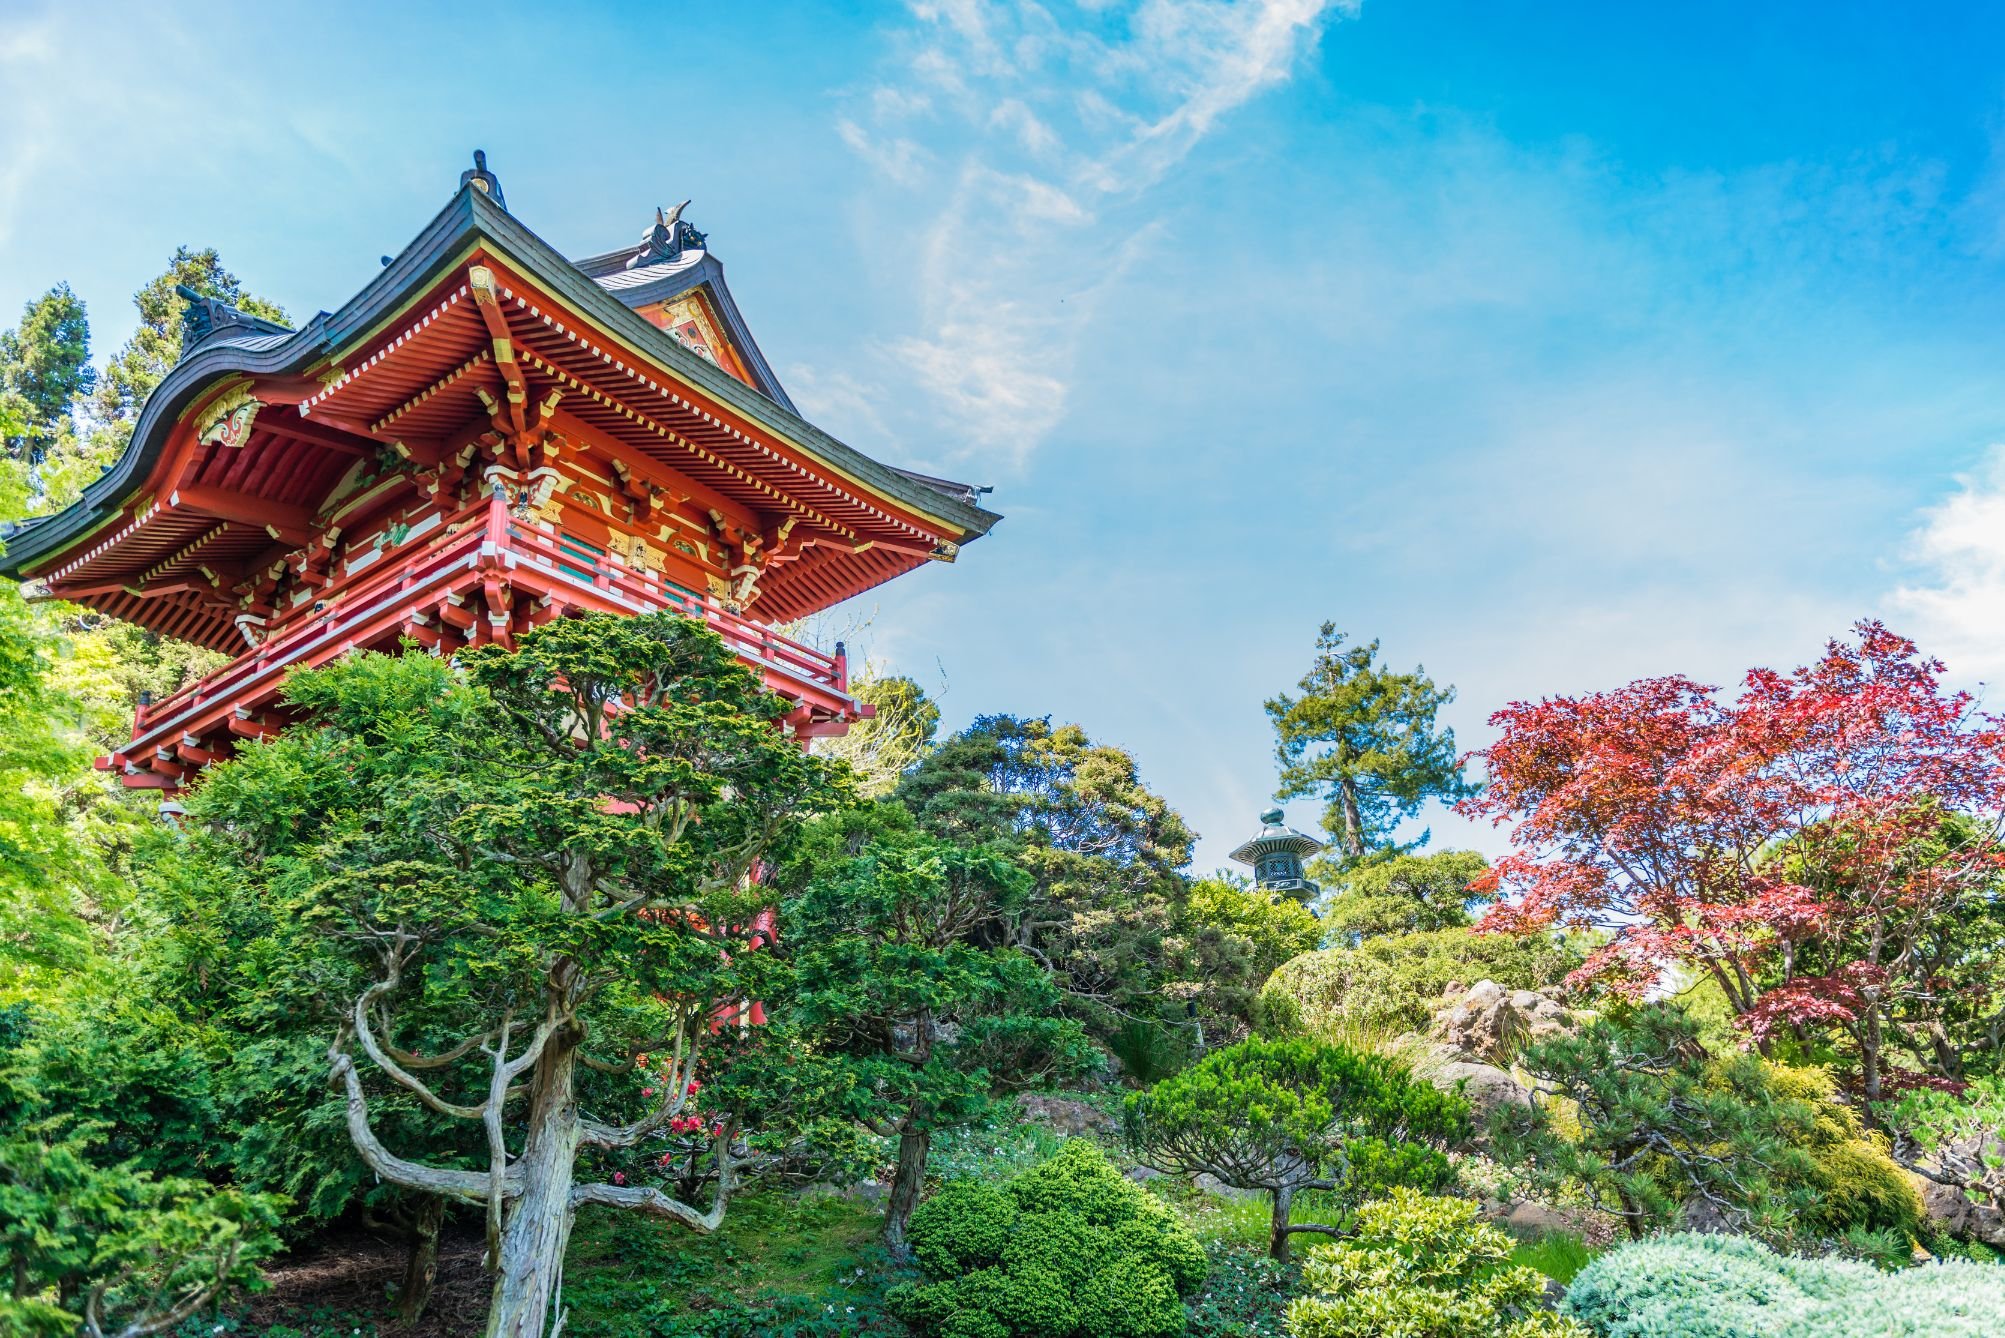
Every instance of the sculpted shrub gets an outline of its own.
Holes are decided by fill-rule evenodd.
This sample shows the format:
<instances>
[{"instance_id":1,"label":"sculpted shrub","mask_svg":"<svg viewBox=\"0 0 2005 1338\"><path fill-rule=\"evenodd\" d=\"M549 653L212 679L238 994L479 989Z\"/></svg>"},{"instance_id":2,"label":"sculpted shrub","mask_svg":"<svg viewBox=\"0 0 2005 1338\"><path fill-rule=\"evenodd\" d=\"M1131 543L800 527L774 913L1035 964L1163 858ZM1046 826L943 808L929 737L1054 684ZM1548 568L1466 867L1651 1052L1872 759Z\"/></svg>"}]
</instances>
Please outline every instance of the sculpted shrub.
<instances>
[{"instance_id":1,"label":"sculpted shrub","mask_svg":"<svg viewBox=\"0 0 2005 1338\"><path fill-rule=\"evenodd\" d=\"M1508 1266L1514 1243L1503 1231L1477 1220L1477 1204L1466 1200L1433 1198L1404 1188L1360 1209L1355 1236L1337 1245L1319 1245L1310 1254L1303 1278L1308 1294L1289 1304L1287 1330L1295 1338L1382 1338L1386 1335L1414 1335L1423 1338L1587 1338L1587 1331L1573 1320L1541 1310L1544 1276L1529 1268Z\"/></svg>"},{"instance_id":2,"label":"sculpted shrub","mask_svg":"<svg viewBox=\"0 0 2005 1338\"><path fill-rule=\"evenodd\" d=\"M1266 1192L1272 1202L1271 1256L1285 1260L1291 1233L1336 1234L1328 1225L1290 1223L1291 1200L1303 1190L1326 1191L1356 1203L1394 1186L1438 1189L1452 1178L1445 1150L1466 1136L1469 1126L1467 1102L1413 1079L1405 1067L1390 1057L1304 1039L1253 1039L1211 1054L1189 1069L1127 1099L1125 1134L1139 1161L1169 1174L1211 1174L1229 1186Z\"/></svg>"},{"instance_id":3,"label":"sculpted shrub","mask_svg":"<svg viewBox=\"0 0 2005 1338\"><path fill-rule=\"evenodd\" d=\"M1549 1188L1580 1187L1597 1207L1619 1216L1633 1237L1677 1221L1680 1213L1698 1206L1741 1229L1787 1236L1815 1195L1816 1164L1803 1146L1814 1134L1816 1107L1777 1091L1762 1060L1740 1052L1711 1056L1698 1042L1698 1024L1667 1004L1597 1018L1577 1032L1528 1045L1517 1058L1538 1092L1561 1101L1557 1108L1502 1107L1491 1115L1494 1155Z\"/></svg>"},{"instance_id":4,"label":"sculpted shrub","mask_svg":"<svg viewBox=\"0 0 2005 1338\"><path fill-rule=\"evenodd\" d=\"M1886 1274L1864 1263L1834 1259L1801 1259L1775 1254L1754 1240L1740 1237L1682 1234L1629 1244L1590 1263L1570 1286L1563 1308L1606 1338L1858 1338L1987 1338L1998 1333L2005 1306L2005 1269L1955 1260Z\"/></svg>"},{"instance_id":5,"label":"sculpted shrub","mask_svg":"<svg viewBox=\"0 0 2005 1338\"><path fill-rule=\"evenodd\" d=\"M1149 1338L1182 1334L1186 1325L1183 1299L1201 1284L1208 1267L1200 1244L1167 1207L1125 1179L1091 1143L1075 1139L1049 1161L1000 1184L977 1181L951 1181L913 1212L907 1237L926 1281L895 1288L889 1298L895 1313L922 1333L947 1338Z\"/></svg>"}]
</instances>

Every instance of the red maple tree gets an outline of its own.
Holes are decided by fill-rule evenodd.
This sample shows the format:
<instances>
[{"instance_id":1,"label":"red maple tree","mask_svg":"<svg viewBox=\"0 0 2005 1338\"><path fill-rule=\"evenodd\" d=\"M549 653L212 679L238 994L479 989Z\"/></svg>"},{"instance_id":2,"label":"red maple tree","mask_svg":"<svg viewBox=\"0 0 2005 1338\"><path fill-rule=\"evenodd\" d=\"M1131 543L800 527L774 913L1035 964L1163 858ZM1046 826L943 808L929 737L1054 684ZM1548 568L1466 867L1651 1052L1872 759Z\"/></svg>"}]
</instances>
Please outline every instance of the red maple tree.
<instances>
[{"instance_id":1,"label":"red maple tree","mask_svg":"<svg viewBox=\"0 0 2005 1338\"><path fill-rule=\"evenodd\" d=\"M1647 991L1673 962L1691 965L1713 979L1749 1034L1764 1044L1782 1027L1801 1035L1837 1031L1855 1046L1865 1095L1877 1098L1888 1078L1889 1026L1924 1014L1945 988L1937 929L1972 898L1996 898L2001 865L1997 839L2005 806L2005 720L1978 710L1970 694L1944 690L1942 665L1876 621L1866 621L1849 641L1832 641L1818 662L1787 674L1755 669L1734 698L1684 677L1647 678L1612 691L1514 704L1490 717L1501 737L1475 755L1487 763L1488 786L1459 811L1511 826L1514 848L1474 888L1501 899L1481 924L1487 930L1522 933L1597 926L1613 935L1576 973L1575 984L1595 982L1634 997ZM1927 1037L1891 1037L1911 1053L1927 1053Z\"/></svg>"}]
</instances>

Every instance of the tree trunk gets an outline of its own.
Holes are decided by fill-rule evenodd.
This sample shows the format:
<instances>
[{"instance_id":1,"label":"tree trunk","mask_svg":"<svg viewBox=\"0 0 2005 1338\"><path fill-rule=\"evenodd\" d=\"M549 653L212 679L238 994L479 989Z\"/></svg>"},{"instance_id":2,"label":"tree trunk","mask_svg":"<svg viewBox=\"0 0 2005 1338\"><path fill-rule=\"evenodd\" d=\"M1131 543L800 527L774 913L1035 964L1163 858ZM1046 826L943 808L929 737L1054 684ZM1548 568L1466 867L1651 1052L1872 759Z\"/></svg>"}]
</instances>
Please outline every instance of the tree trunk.
<instances>
[{"instance_id":1,"label":"tree trunk","mask_svg":"<svg viewBox=\"0 0 2005 1338\"><path fill-rule=\"evenodd\" d=\"M913 1130L908 1127L900 1136L896 1170L888 1201L885 1236L893 1255L901 1260L910 1257L905 1233L910 1217L917 1204L923 1184L930 1143L930 1132Z\"/></svg>"},{"instance_id":2,"label":"tree trunk","mask_svg":"<svg viewBox=\"0 0 2005 1338\"><path fill-rule=\"evenodd\" d=\"M1344 846L1346 854L1353 860L1362 859L1366 852L1362 817L1358 799L1356 782L1348 776L1342 776L1338 782L1344 820Z\"/></svg>"},{"instance_id":3,"label":"tree trunk","mask_svg":"<svg viewBox=\"0 0 2005 1338\"><path fill-rule=\"evenodd\" d=\"M403 1328L414 1328L427 1306L437 1273L439 1239L446 1208L446 1198L437 1194L420 1194L407 1249L406 1267L397 1294L397 1319Z\"/></svg>"},{"instance_id":4,"label":"tree trunk","mask_svg":"<svg viewBox=\"0 0 2005 1338\"><path fill-rule=\"evenodd\" d=\"M1862 1093L1866 1107L1870 1113L1871 1104L1880 1099L1883 1093L1882 1046L1883 1037L1878 1008L1878 998L1876 992L1866 991L1867 1004L1863 1025L1858 1032L1860 1046Z\"/></svg>"},{"instance_id":5,"label":"tree trunk","mask_svg":"<svg viewBox=\"0 0 2005 1338\"><path fill-rule=\"evenodd\" d=\"M553 1037L535 1066L524 1147L517 1164L522 1174L523 1193L511 1202L505 1216L486 1333L488 1338L542 1338L561 1299L562 1267L575 1212L571 1199L575 1164L581 1133L574 1088L576 1048L568 1036Z\"/></svg>"},{"instance_id":6,"label":"tree trunk","mask_svg":"<svg viewBox=\"0 0 2005 1338\"><path fill-rule=\"evenodd\" d=\"M1632 1241L1644 1239L1645 1231L1641 1213L1628 1191L1618 1189L1616 1193L1623 1210L1623 1222Z\"/></svg>"},{"instance_id":7,"label":"tree trunk","mask_svg":"<svg viewBox=\"0 0 2005 1338\"><path fill-rule=\"evenodd\" d=\"M1288 1230L1294 1189L1290 1187L1271 1191L1272 1209L1269 1253L1271 1258L1279 1262L1285 1262L1289 1259L1291 1234Z\"/></svg>"}]
</instances>

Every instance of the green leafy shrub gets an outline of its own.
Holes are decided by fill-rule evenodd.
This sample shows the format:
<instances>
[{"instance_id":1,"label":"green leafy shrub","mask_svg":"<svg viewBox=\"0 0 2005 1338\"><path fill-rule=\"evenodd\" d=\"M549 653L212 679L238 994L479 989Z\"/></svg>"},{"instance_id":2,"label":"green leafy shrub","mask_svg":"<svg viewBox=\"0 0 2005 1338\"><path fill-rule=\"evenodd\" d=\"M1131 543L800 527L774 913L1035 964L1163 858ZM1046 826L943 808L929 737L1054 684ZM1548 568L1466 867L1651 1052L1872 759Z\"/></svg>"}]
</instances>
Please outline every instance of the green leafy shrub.
<instances>
[{"instance_id":1,"label":"green leafy shrub","mask_svg":"<svg viewBox=\"0 0 2005 1338\"><path fill-rule=\"evenodd\" d=\"M926 1281L894 1288L888 1299L895 1314L924 1333L950 1338L1143 1338L1185 1332L1184 1298L1201 1284L1209 1268L1202 1247L1169 1208L1124 1178L1092 1143L1074 1139L1049 1161L999 1184L979 1181L951 1181L913 1213L907 1238Z\"/></svg>"},{"instance_id":2,"label":"green leafy shrub","mask_svg":"<svg viewBox=\"0 0 2005 1338\"><path fill-rule=\"evenodd\" d=\"M1906 1173L1892 1160L1883 1137L1866 1129L1857 1112L1834 1101L1835 1086L1825 1069L1764 1065L1768 1085L1781 1099L1804 1103L1811 1113L1811 1123L1795 1141L1812 1163L1804 1180L1811 1192L1802 1214L1802 1226L1811 1234L1839 1238L1854 1233L1894 1233L1910 1239L1923 1229L1923 1210L1920 1197Z\"/></svg>"},{"instance_id":3,"label":"green leafy shrub","mask_svg":"<svg viewBox=\"0 0 2005 1338\"><path fill-rule=\"evenodd\" d=\"M1680 1234L1623 1246L1588 1265L1569 1288L1564 1308L1606 1338L1924 1338L1987 1338L1998 1333L2005 1310L2005 1269L1954 1261L1889 1273L1849 1260L1791 1258L1744 1237Z\"/></svg>"},{"instance_id":4,"label":"green leafy shrub","mask_svg":"<svg viewBox=\"0 0 2005 1338\"><path fill-rule=\"evenodd\" d=\"M1255 1004L1255 1027L1268 1035L1301 1030L1317 1032L1334 1021L1392 1032L1424 1030L1431 1020L1432 1007L1449 985L1489 978L1513 990L1552 987L1581 961L1576 949L1544 938L1475 933L1461 927L1426 932L1368 937L1354 947L1329 949L1300 955L1276 969Z\"/></svg>"},{"instance_id":5,"label":"green leafy shrub","mask_svg":"<svg viewBox=\"0 0 2005 1338\"><path fill-rule=\"evenodd\" d=\"M133 1161L110 1163L97 1127L67 1128L59 1118L25 1126L0 1137L0 1275L9 1278L11 1296L0 1310L0 1334L27 1335L76 1333L87 1319L90 1332L145 1334L169 1330L219 1301L230 1290L259 1283L255 1263L278 1249L277 1218L284 1201L272 1195L248 1194L187 1178L147 1176Z\"/></svg>"},{"instance_id":6,"label":"green leafy shrub","mask_svg":"<svg viewBox=\"0 0 2005 1338\"><path fill-rule=\"evenodd\" d=\"M1290 1223L1291 1201L1299 1192L1315 1190L1341 1195L1348 1207L1398 1185L1436 1190L1453 1178L1446 1149L1469 1132L1468 1103L1415 1079L1393 1058L1302 1038L1255 1038L1213 1053L1183 1073L1127 1098L1125 1136L1139 1161L1176 1176L1212 1175L1231 1187L1266 1192L1272 1201L1271 1255L1285 1260L1291 1232L1330 1232L1327 1226Z\"/></svg>"},{"instance_id":7,"label":"green leafy shrub","mask_svg":"<svg viewBox=\"0 0 2005 1338\"><path fill-rule=\"evenodd\" d=\"M1287 1330L1296 1338L1380 1338L1384 1335L1414 1335L1418 1338L1586 1338L1586 1331L1571 1319L1541 1309L1545 1278L1533 1269L1509 1265L1515 1243L1502 1231L1477 1219L1477 1205L1467 1200L1430 1198L1412 1190L1401 1189L1360 1209L1354 1238L1312 1249L1304 1272L1308 1294L1289 1304Z\"/></svg>"}]
</instances>

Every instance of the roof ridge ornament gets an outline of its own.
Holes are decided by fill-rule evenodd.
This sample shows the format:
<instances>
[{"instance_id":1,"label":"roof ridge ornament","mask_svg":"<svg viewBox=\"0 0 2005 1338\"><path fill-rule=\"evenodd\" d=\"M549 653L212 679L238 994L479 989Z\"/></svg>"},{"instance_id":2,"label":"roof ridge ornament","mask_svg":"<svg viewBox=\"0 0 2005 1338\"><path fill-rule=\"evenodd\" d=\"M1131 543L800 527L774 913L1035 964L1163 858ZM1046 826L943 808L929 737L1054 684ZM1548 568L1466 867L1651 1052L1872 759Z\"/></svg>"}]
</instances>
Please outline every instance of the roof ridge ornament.
<instances>
[{"instance_id":1,"label":"roof ridge ornament","mask_svg":"<svg viewBox=\"0 0 2005 1338\"><path fill-rule=\"evenodd\" d=\"M186 285L176 283L175 291L183 300L181 358L199 344L217 333L269 334L290 333L289 327L243 311L236 306Z\"/></svg>"},{"instance_id":2,"label":"roof ridge ornament","mask_svg":"<svg viewBox=\"0 0 2005 1338\"><path fill-rule=\"evenodd\" d=\"M640 248L626 261L625 268L632 269L644 265L675 260L686 250L704 250L708 238L683 219L683 213L692 201L686 199L671 209L656 208L654 222L643 235Z\"/></svg>"},{"instance_id":3,"label":"roof ridge ornament","mask_svg":"<svg viewBox=\"0 0 2005 1338\"><path fill-rule=\"evenodd\" d=\"M507 207L498 177L489 171L484 150L476 149L473 154L474 168L461 172L459 185L462 190L471 185L486 195L498 206L506 211Z\"/></svg>"}]
</instances>

